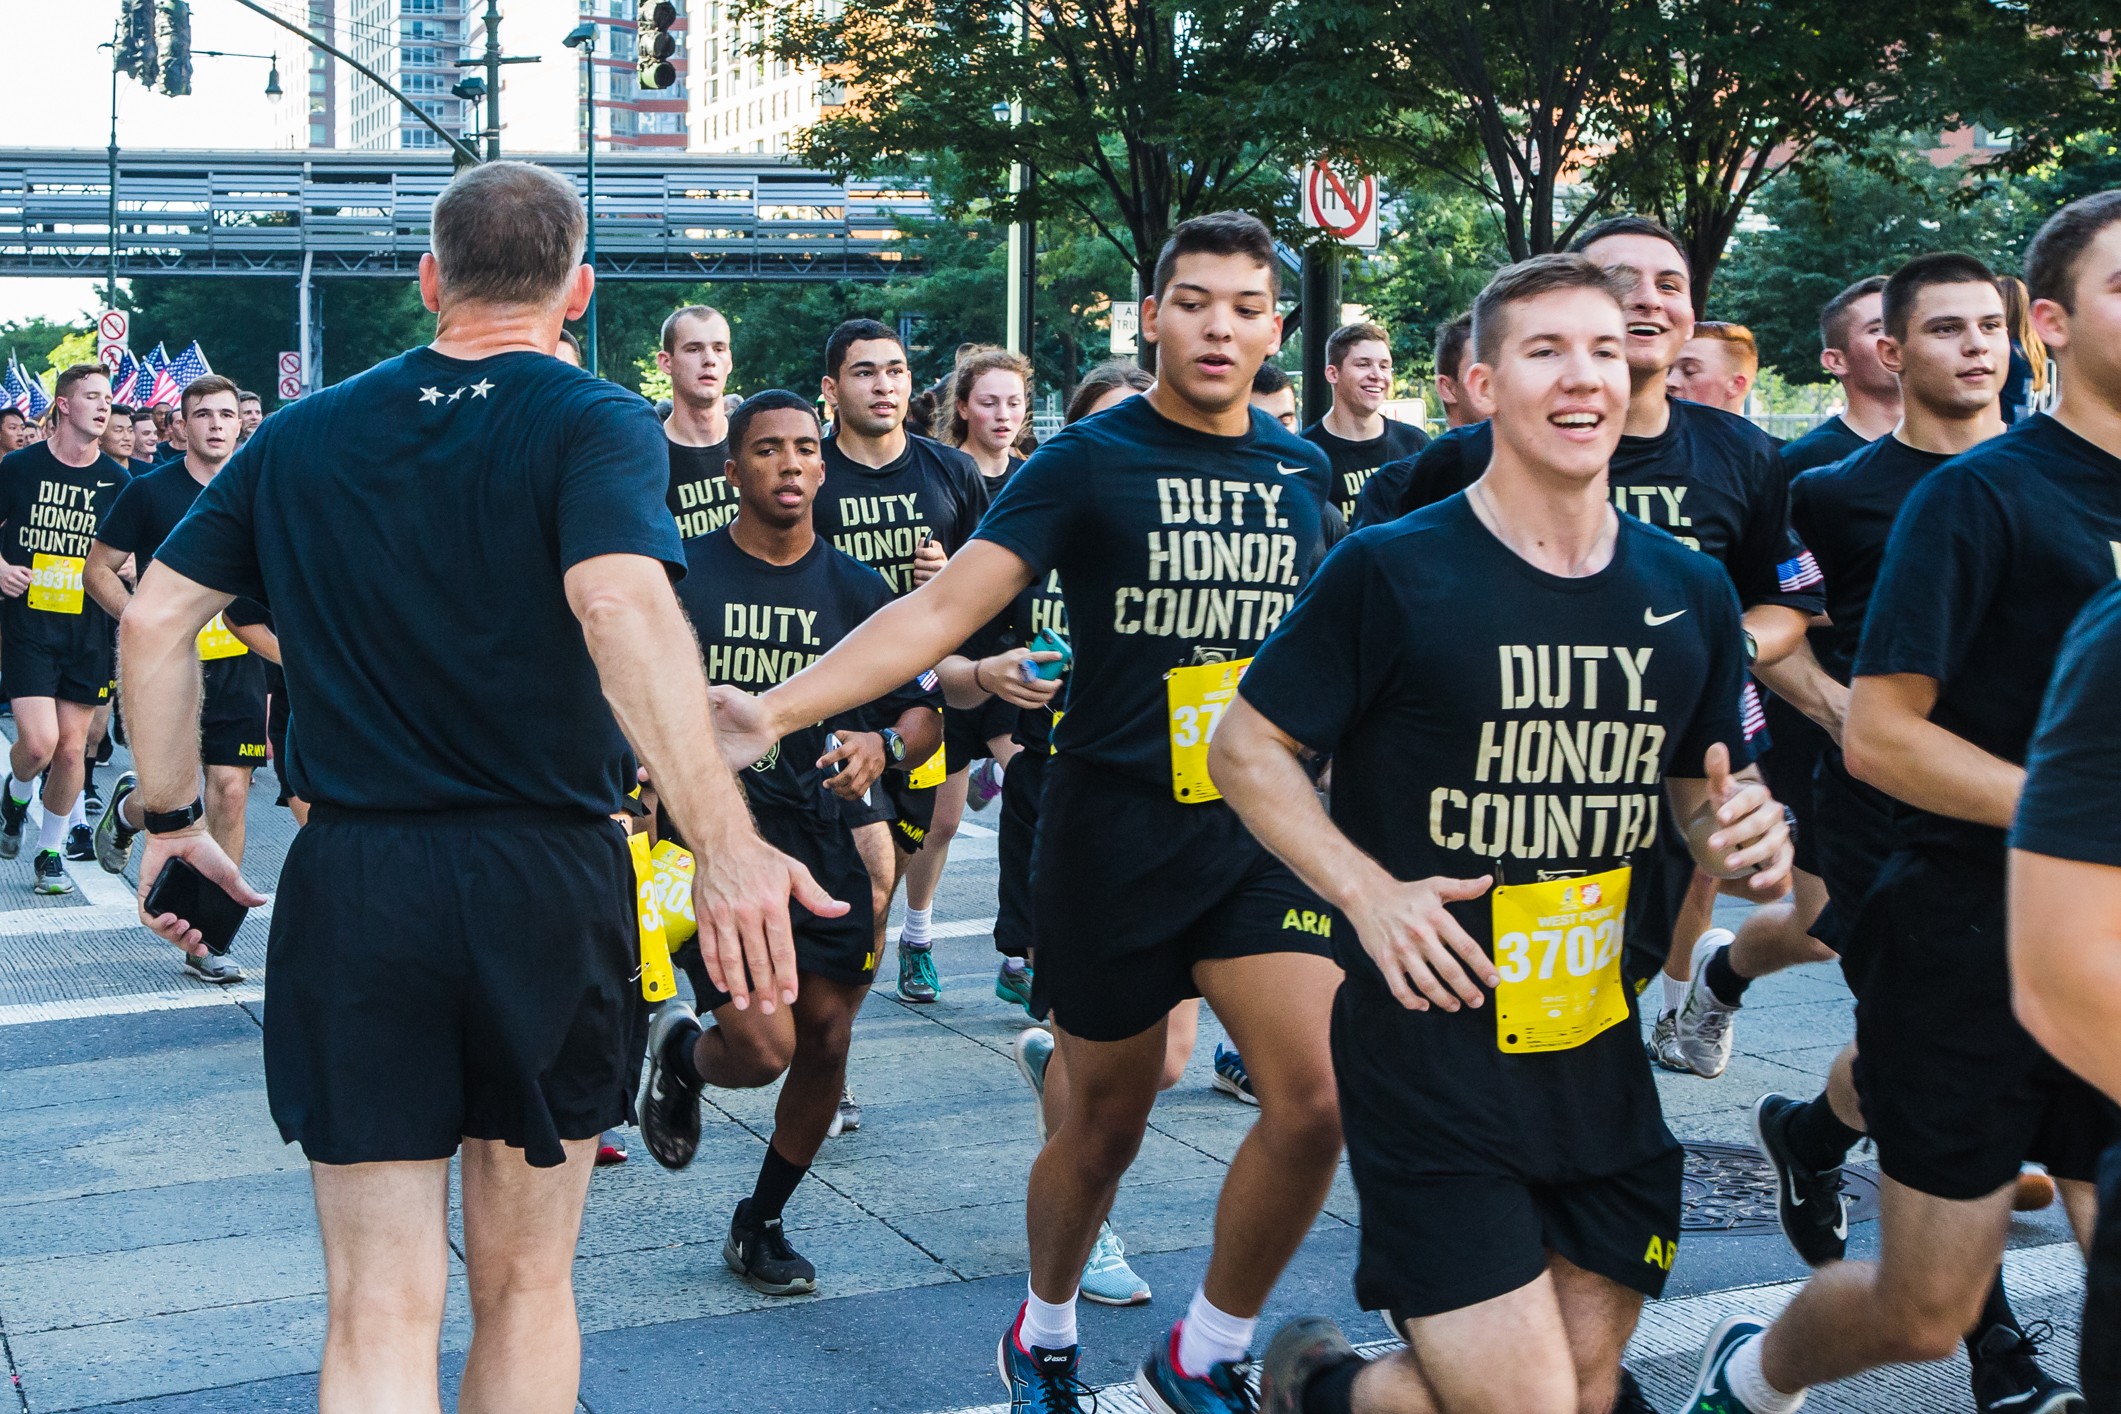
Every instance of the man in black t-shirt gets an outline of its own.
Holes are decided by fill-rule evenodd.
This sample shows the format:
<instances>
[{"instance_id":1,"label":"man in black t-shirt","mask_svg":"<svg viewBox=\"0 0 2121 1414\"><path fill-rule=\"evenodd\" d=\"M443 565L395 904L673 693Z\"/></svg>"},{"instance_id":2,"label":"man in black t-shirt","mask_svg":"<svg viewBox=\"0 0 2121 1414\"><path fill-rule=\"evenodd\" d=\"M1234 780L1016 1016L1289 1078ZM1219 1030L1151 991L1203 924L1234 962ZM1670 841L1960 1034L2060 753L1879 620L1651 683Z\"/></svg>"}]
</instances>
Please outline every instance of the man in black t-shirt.
<instances>
[{"instance_id":1,"label":"man in black t-shirt","mask_svg":"<svg viewBox=\"0 0 2121 1414\"><path fill-rule=\"evenodd\" d=\"M840 550L880 573L896 596L928 581L968 541L989 501L986 481L969 455L904 428L912 376L897 333L874 320L856 319L840 324L827 339L822 393L836 409L836 423L823 448L826 479L814 507L817 531ZM888 779L869 804L849 807L875 889L875 928L880 953L889 907L913 853L921 849L935 812L936 790L947 775L940 747L932 759L913 762L910 774ZM898 947L898 995L909 1002L933 1003L942 989L927 940L908 937Z\"/></svg>"},{"instance_id":2,"label":"man in black t-shirt","mask_svg":"<svg viewBox=\"0 0 2121 1414\"><path fill-rule=\"evenodd\" d=\"M1782 463L1790 475L1836 462L1887 434L1898 422L1902 405L1898 378L1879 360L1878 341L1883 334L1883 276L1872 276L1849 285L1820 309L1821 365L1841 387L1846 407L1781 448Z\"/></svg>"},{"instance_id":3,"label":"man in black t-shirt","mask_svg":"<svg viewBox=\"0 0 2121 1414\"><path fill-rule=\"evenodd\" d=\"M2026 776L2010 838L2009 926L2014 1004L2029 1031L2063 1064L2121 1104L2121 990L2114 977L2121 956L2121 738L2121 583L2102 590L2086 607L2064 641L2026 765ZM2121 1345L2110 1334L2121 1329L2121 1147L2102 1160L2098 1229L2091 1248L2080 1344L2080 1370L2085 1400L2095 1414L2121 1411Z\"/></svg>"},{"instance_id":4,"label":"man in black t-shirt","mask_svg":"<svg viewBox=\"0 0 2121 1414\"><path fill-rule=\"evenodd\" d=\"M1212 772L1247 825L1334 908L1336 949L1348 976L1334 1004L1333 1051L1362 1228L1356 1295L1406 1336L1407 1353L1367 1365L1329 1324L1310 1317L1279 1335L1265 1358L1263 1401L1274 1410L1612 1409L1622 1396L1620 1357L1644 1300L1662 1293L1679 1238L1683 1157L1663 1118L1622 967L1624 921L1636 868L1658 848L1661 820L1675 823L1700 865L1761 899L1786 888L1791 849L1780 809L1751 770L1738 710L1744 666L1738 599L1718 566L1612 507L1605 480L1630 400L1623 279L1581 255L1548 255L1503 270L1475 302L1472 387L1493 410L1494 452L1484 475L1463 494L1351 538L1335 551L1259 654L1209 754ZM1330 818L1310 789L1302 760L1315 752L1335 760Z\"/></svg>"},{"instance_id":5,"label":"man in black t-shirt","mask_svg":"<svg viewBox=\"0 0 2121 1414\"><path fill-rule=\"evenodd\" d=\"M0 677L11 700L17 735L11 751L12 778L0 792L0 860L18 855L39 773L46 773L34 865L36 893L62 894L74 891L61 853L85 776L85 751L96 711L109 701L112 673L111 619L85 593L82 576L93 535L129 474L100 445L111 407L108 375L98 364L79 364L62 371L55 384L51 436L0 461L0 596Z\"/></svg>"},{"instance_id":6,"label":"man in black t-shirt","mask_svg":"<svg viewBox=\"0 0 2121 1414\"><path fill-rule=\"evenodd\" d=\"M1344 517L1351 516L1358 496L1374 471L1383 464L1417 454L1429 439L1419 428L1386 417L1380 409L1391 396L1393 364L1388 332L1374 323L1362 322L1337 328L1327 339L1324 375L1332 390L1332 404L1320 421L1302 430L1301 435L1326 452L1334 473L1333 503Z\"/></svg>"},{"instance_id":7,"label":"man in black t-shirt","mask_svg":"<svg viewBox=\"0 0 2121 1414\"><path fill-rule=\"evenodd\" d=\"M724 391L732 369L731 336L726 317L707 305L688 305L673 312L663 323L657 365L671 379L672 407L662 426L669 443L670 475L668 503L681 537L689 541L726 525L736 514L737 494L725 469L729 459Z\"/></svg>"},{"instance_id":8,"label":"man in black t-shirt","mask_svg":"<svg viewBox=\"0 0 2121 1414\"><path fill-rule=\"evenodd\" d=\"M465 1209L480 1214L463 1252L477 1306L460 1399L467 1407L571 1408L580 1373L570 1276L597 1134L625 1116L640 962L636 880L618 813L635 753L657 781L662 805L699 854L692 892L712 980L768 1014L796 999L788 899L824 917L841 912L800 865L760 841L716 743L694 640L669 582L685 565L664 499L668 459L648 404L551 356L564 319L581 314L593 288L581 201L565 178L525 163L491 162L458 175L437 201L419 283L437 318L437 340L299 402L265 422L163 543L121 625L130 731L149 837L140 868L143 916L156 933L192 954L207 946L192 920L143 908L158 873L179 858L244 906L264 903L198 821L198 632L239 595L262 601L291 645L289 781L314 808L281 870L268 947L274 997L263 1026L268 1100L283 1135L309 1157L332 1297L319 1386L327 1408L431 1407L449 1261L451 1158L461 1150Z\"/></svg>"},{"instance_id":9,"label":"man in black t-shirt","mask_svg":"<svg viewBox=\"0 0 2121 1414\"><path fill-rule=\"evenodd\" d=\"M1287 374L1273 362L1263 362L1254 378L1251 396L1252 405L1275 418L1285 429L1297 431L1298 411L1295 389Z\"/></svg>"},{"instance_id":10,"label":"man in black t-shirt","mask_svg":"<svg viewBox=\"0 0 2121 1414\"><path fill-rule=\"evenodd\" d=\"M940 698L931 673L920 680L854 712L795 731L739 776L759 831L851 907L833 918L796 910L791 921L801 988L792 1007L771 1014L740 1008L711 980L695 947L680 950L702 1011L712 1010L716 1025L703 1031L693 1009L674 999L660 1008L650 1038L637 1109L650 1152L669 1169L688 1164L699 1141L701 1088L757 1088L787 1076L778 1098L770 1144L752 1194L734 1211L724 1261L748 1284L769 1296L814 1292L817 1272L786 1240L781 1215L838 1113L853 1022L875 971L867 876L840 808L910 759L923 759L941 741ZM810 663L892 597L879 575L817 538L810 510L823 476L820 426L811 405L794 393L771 389L743 403L727 424L738 510L727 527L687 541L688 572L679 594L699 638L709 681L754 691L772 685Z\"/></svg>"},{"instance_id":11,"label":"man in black t-shirt","mask_svg":"<svg viewBox=\"0 0 2121 1414\"><path fill-rule=\"evenodd\" d=\"M2112 431L2121 411L2121 193L2106 193L2068 205L2040 228L2025 257L2035 323L2062 368L2060 403L1927 474L1896 519L1855 659L1845 744L1851 772L1900 801L1894 850L1851 923L1844 950L1861 960L1856 1083L1885 1181L1878 1263L1834 1263L1811 1279L1774 1323L1734 1316L1711 1337L1693 1409L1782 1414L1811 1386L1895 1361L1947 1358L1980 1309L2004 1251L2020 1164L2041 1161L2058 1182L2079 1232L2089 1225L2097 1157L2115 1132L2110 1105L2045 1051L2013 1015L2005 941L2006 831L2019 804L2027 751L2063 636L2084 605L2121 572L2121 450Z\"/></svg>"},{"instance_id":12,"label":"man in black t-shirt","mask_svg":"<svg viewBox=\"0 0 2121 1414\"><path fill-rule=\"evenodd\" d=\"M192 381L181 396L180 413L186 427L188 449L183 459L134 478L105 515L89 552L84 578L88 592L107 613L120 622L134 595L118 571L131 558L137 576L153 561L162 544L235 451L240 426L236 384L211 373ZM253 771L267 758L267 702L264 666L218 617L198 636L202 681L200 742L207 830L239 868L244 854L248 795ZM106 871L121 875L130 860L134 837L144 826L133 773L121 776L95 833L95 856ZM187 970L207 981L226 984L243 980L244 972L227 957L184 955Z\"/></svg>"},{"instance_id":13,"label":"man in black t-shirt","mask_svg":"<svg viewBox=\"0 0 2121 1414\"><path fill-rule=\"evenodd\" d=\"M22 449L28 441L28 422L22 410L11 403L0 405L0 458Z\"/></svg>"},{"instance_id":14,"label":"man in black t-shirt","mask_svg":"<svg viewBox=\"0 0 2121 1414\"><path fill-rule=\"evenodd\" d=\"M1054 1412L1077 1407L1075 1293L1102 1218L1144 1132L1161 1074L1167 1014L1188 996L1203 995L1244 1052L1262 1106L1225 1183L1207 1276L1178 1329L1157 1344L1136 1380L1167 1408L1243 1408L1242 1362L1258 1310L1315 1217L1332 1178L1338 1131L1326 1022L1341 973L1331 958L1332 915L1252 838L1216 793L1206 770L1206 746L1245 665L1307 581L1318 547L1330 473L1323 454L1248 404L1254 370L1280 343L1273 238L1254 217L1224 212L1181 223L1160 256L1142 324L1159 351L1159 380L1148 392L1060 430L1010 482L971 540L928 586L879 613L815 666L756 700L718 691L733 758L753 756L789 728L866 700L964 643L1048 572L1058 569L1075 655L1046 780L1032 873L1039 942L1033 998L1050 1003L1070 1084L1065 1119L1033 1165L1027 1206L1032 1266L1029 1295L1000 1339L997 1358L1014 1400Z\"/></svg>"}]
</instances>

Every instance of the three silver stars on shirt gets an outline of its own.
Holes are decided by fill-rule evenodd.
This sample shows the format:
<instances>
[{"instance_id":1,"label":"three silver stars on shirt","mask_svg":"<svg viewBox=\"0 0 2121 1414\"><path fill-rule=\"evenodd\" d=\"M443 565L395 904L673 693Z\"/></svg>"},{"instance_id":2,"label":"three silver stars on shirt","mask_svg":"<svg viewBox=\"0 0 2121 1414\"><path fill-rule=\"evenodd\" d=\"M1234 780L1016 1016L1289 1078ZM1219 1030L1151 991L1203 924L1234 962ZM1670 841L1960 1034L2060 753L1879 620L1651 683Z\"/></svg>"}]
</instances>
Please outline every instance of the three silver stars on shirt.
<instances>
[{"instance_id":1,"label":"three silver stars on shirt","mask_svg":"<svg viewBox=\"0 0 2121 1414\"><path fill-rule=\"evenodd\" d=\"M476 398L486 398L495 385L491 382L482 378L479 382L467 387L460 387L446 394L437 387L423 387L419 395L419 402L428 405L436 405L444 401L455 403L468 391Z\"/></svg>"}]
</instances>

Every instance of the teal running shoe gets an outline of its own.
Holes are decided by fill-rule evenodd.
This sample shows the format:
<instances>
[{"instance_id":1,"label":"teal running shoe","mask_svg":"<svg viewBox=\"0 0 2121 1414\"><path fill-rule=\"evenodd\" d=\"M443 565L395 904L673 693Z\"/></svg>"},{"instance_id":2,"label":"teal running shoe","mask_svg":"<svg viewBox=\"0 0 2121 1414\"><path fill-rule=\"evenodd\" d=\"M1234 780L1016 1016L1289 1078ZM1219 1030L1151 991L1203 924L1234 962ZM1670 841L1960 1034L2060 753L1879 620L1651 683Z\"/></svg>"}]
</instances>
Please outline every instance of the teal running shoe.
<instances>
[{"instance_id":1,"label":"teal running shoe","mask_svg":"<svg viewBox=\"0 0 2121 1414\"><path fill-rule=\"evenodd\" d=\"M1149 1303L1152 1297L1152 1288L1127 1264L1123 1242L1107 1223L1101 1225L1095 1246L1083 1269L1079 1290L1084 1299L1103 1305L1123 1307Z\"/></svg>"},{"instance_id":2,"label":"teal running shoe","mask_svg":"<svg viewBox=\"0 0 2121 1414\"><path fill-rule=\"evenodd\" d=\"M1020 1344L1018 1334L1022 1316L1021 1309L997 1345L997 1370L1009 1394L1010 1414L1086 1414L1095 1408L1095 1392L1077 1377L1079 1345L1057 1350L1036 1347L1026 1350Z\"/></svg>"},{"instance_id":3,"label":"teal running shoe","mask_svg":"<svg viewBox=\"0 0 2121 1414\"><path fill-rule=\"evenodd\" d=\"M1762 1335L1767 1327L1764 1321L1750 1316L1734 1316L1724 1320L1710 1335L1690 1402L1686 1407L1687 1414L1757 1414L1732 1388L1728 1376L1728 1367L1733 1354L1745 1343Z\"/></svg>"},{"instance_id":4,"label":"teal running shoe","mask_svg":"<svg viewBox=\"0 0 2121 1414\"><path fill-rule=\"evenodd\" d=\"M1240 1053L1235 1048L1218 1041L1214 1055L1212 1086L1246 1104L1255 1106L1259 1103Z\"/></svg>"},{"instance_id":5,"label":"teal running shoe","mask_svg":"<svg viewBox=\"0 0 2121 1414\"><path fill-rule=\"evenodd\" d=\"M1255 1414L1256 1405L1249 1390L1242 1361L1214 1362L1204 1377L1193 1377L1180 1372L1176 1357L1180 1333L1175 1325L1136 1373L1135 1388L1146 1408L1156 1414Z\"/></svg>"},{"instance_id":6,"label":"teal running shoe","mask_svg":"<svg viewBox=\"0 0 2121 1414\"><path fill-rule=\"evenodd\" d=\"M1032 1014L1032 970L1028 965L1012 969L1005 964L998 971L994 990L997 998L1022 1008L1027 1016L1036 1019Z\"/></svg>"},{"instance_id":7,"label":"teal running shoe","mask_svg":"<svg viewBox=\"0 0 2121 1414\"><path fill-rule=\"evenodd\" d=\"M902 937L897 946L898 970L897 994L901 1000L922 1005L937 1002L941 989L939 976L933 958L931 945L911 946Z\"/></svg>"}]
</instances>

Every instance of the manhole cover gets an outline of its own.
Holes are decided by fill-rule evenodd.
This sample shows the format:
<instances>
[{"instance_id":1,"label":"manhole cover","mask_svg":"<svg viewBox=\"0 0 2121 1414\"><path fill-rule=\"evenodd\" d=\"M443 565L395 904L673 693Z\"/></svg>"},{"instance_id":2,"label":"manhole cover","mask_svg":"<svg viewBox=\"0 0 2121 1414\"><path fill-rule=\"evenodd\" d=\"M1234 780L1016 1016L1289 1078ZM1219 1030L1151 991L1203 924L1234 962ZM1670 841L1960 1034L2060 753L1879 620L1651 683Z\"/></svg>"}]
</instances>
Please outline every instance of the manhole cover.
<instances>
[{"instance_id":1,"label":"manhole cover","mask_svg":"<svg viewBox=\"0 0 2121 1414\"><path fill-rule=\"evenodd\" d=\"M1775 1176L1767 1162L1750 1146L1705 1142L1687 1142L1685 1148L1681 1231L1779 1232ZM1878 1178L1873 1170L1851 1166L1843 1169L1850 1224L1872 1220L1876 1215Z\"/></svg>"}]
</instances>

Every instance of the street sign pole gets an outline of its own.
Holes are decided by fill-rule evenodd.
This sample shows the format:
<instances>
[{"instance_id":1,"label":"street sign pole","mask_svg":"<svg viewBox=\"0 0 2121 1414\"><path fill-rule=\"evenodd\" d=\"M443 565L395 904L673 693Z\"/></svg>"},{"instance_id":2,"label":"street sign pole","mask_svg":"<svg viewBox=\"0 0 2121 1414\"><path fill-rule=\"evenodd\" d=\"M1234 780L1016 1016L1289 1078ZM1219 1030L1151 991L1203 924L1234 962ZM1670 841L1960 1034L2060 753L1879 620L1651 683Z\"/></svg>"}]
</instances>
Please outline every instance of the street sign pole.
<instances>
[{"instance_id":1,"label":"street sign pole","mask_svg":"<svg viewBox=\"0 0 2121 1414\"><path fill-rule=\"evenodd\" d=\"M1302 259L1301 300L1303 313L1301 323L1302 421L1307 425L1320 421L1331 406L1331 391L1324 374L1327 341L1339 322L1341 301L1340 254L1338 246L1315 243L1305 248Z\"/></svg>"}]
</instances>

